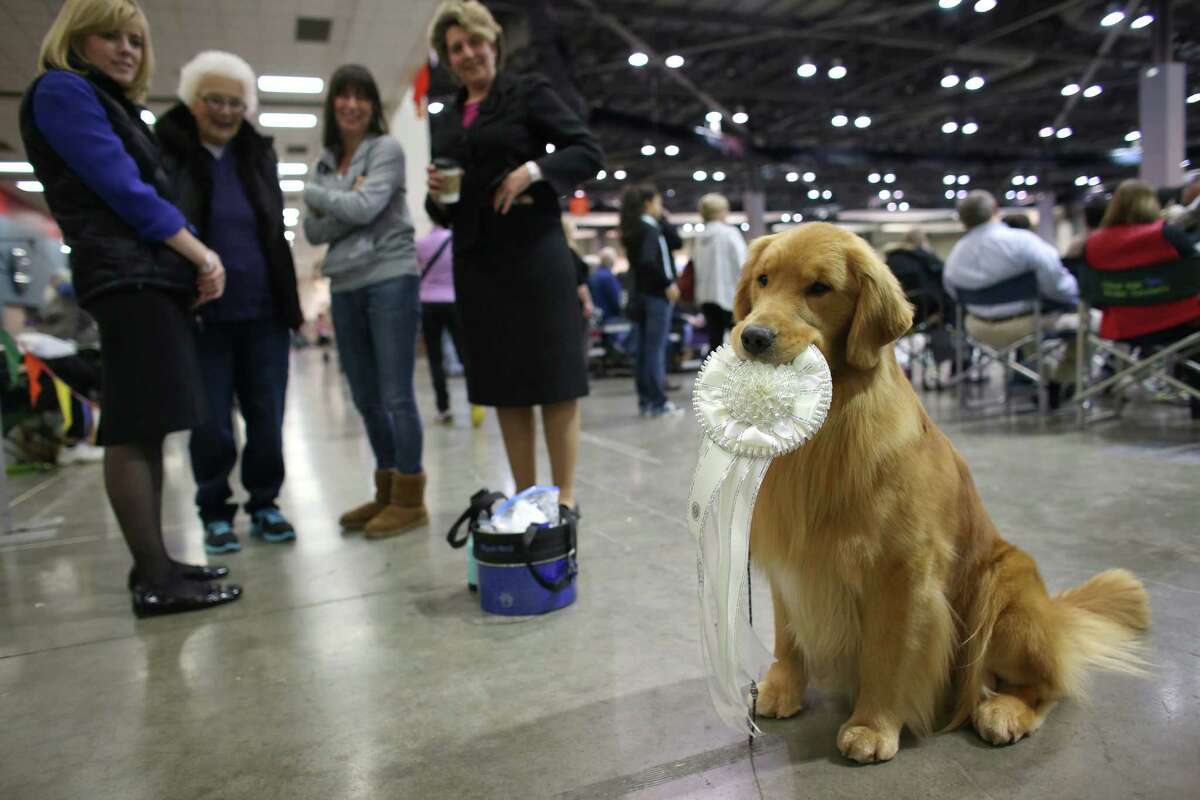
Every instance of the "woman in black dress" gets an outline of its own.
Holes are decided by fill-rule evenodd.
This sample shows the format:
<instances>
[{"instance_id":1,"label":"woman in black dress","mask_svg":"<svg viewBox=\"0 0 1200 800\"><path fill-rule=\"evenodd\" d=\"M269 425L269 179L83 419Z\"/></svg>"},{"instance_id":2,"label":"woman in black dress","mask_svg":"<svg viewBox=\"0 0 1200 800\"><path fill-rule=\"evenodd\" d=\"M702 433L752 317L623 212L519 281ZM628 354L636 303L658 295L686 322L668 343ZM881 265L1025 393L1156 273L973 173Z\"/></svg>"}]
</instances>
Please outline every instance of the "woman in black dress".
<instances>
[{"instance_id":1,"label":"woman in black dress","mask_svg":"<svg viewBox=\"0 0 1200 800\"><path fill-rule=\"evenodd\" d=\"M588 393L586 364L580 345L584 323L577 294L574 261L564 236L558 199L604 166L602 152L582 121L556 95L545 77L517 76L498 71L502 50L500 26L480 2L444 2L431 28L431 43L463 88L446 110L431 119L433 159L451 159L463 168L460 197L456 204L439 203L445 179L431 166L427 209L438 223L453 228L455 290L462 318L469 401L495 407L517 491L536 483L534 406L540 405L553 478L563 505L574 510L574 472L579 434L578 399Z\"/></svg>"}]
</instances>

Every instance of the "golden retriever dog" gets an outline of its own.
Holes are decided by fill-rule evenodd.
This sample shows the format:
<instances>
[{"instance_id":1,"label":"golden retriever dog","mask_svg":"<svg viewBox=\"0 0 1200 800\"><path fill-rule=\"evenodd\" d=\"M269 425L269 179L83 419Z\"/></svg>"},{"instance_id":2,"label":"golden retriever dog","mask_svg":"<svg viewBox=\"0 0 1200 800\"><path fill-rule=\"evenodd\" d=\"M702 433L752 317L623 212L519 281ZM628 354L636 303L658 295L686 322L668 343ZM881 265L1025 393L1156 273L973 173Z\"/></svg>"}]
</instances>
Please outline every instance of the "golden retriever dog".
<instances>
[{"instance_id":1,"label":"golden retriever dog","mask_svg":"<svg viewBox=\"0 0 1200 800\"><path fill-rule=\"evenodd\" d=\"M847 757L861 763L889 760L896 755L903 726L920 735L959 728L969 719L981 737L994 745L1013 743L1036 730L1059 699L1082 695L1089 666L1139 673L1137 633L1149 626L1149 600L1141 583L1126 570L1109 570L1051 598L1031 557L1002 539L987 514L963 458L929 418L896 361L892 343L909 330L913 313L896 279L862 239L831 224L813 223L754 241L737 288L733 345L741 357L772 363L786 363L814 344L830 364L834 383L832 404L825 423L805 446L773 462L758 495L751 532L752 559L770 580L775 622L774 662L759 687L757 711L767 717L789 717L800 711L810 679L851 693L854 710L837 735L837 747Z\"/></svg>"}]
</instances>

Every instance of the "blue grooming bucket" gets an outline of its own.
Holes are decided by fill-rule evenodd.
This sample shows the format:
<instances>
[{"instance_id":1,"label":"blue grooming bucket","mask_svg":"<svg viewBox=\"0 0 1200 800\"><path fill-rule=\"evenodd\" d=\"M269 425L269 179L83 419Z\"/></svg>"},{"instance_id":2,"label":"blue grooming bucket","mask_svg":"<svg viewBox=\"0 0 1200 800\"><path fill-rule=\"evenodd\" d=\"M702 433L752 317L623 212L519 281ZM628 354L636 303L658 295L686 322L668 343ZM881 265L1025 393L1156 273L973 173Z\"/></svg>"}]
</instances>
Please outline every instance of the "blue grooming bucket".
<instances>
[{"instance_id":1,"label":"blue grooming bucket","mask_svg":"<svg viewBox=\"0 0 1200 800\"><path fill-rule=\"evenodd\" d=\"M471 497L471 505L448 532L447 540L454 548L471 547L468 557L468 584L471 589L478 587L482 609L487 612L501 615L520 616L543 614L568 606L576 600L575 579L578 571L576 556L576 524L573 516L557 526L530 526L524 533L500 533L480 531L480 522L488 518L493 504L505 496L483 489ZM461 536L462 522L467 522L467 536Z\"/></svg>"}]
</instances>

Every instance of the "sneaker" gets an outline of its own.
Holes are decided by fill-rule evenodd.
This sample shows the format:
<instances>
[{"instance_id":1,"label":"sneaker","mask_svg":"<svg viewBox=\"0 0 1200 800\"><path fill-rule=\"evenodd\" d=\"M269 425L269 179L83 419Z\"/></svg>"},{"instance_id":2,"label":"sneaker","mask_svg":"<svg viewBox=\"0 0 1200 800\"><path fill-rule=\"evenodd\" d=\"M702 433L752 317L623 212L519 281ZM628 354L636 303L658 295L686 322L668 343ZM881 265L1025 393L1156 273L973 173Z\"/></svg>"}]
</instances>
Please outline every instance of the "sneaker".
<instances>
[{"instance_id":1,"label":"sneaker","mask_svg":"<svg viewBox=\"0 0 1200 800\"><path fill-rule=\"evenodd\" d=\"M674 416L682 415L684 411L669 400L660 406L650 409L649 416L653 417Z\"/></svg>"},{"instance_id":2,"label":"sneaker","mask_svg":"<svg viewBox=\"0 0 1200 800\"><path fill-rule=\"evenodd\" d=\"M276 507L258 510L252 514L251 535L258 537L269 543L277 543L294 540L296 536L294 528Z\"/></svg>"},{"instance_id":3,"label":"sneaker","mask_svg":"<svg viewBox=\"0 0 1200 800\"><path fill-rule=\"evenodd\" d=\"M241 545L230 523L224 520L216 520L204 524L205 538L205 549L208 554L219 554L240 551Z\"/></svg>"},{"instance_id":4,"label":"sneaker","mask_svg":"<svg viewBox=\"0 0 1200 800\"><path fill-rule=\"evenodd\" d=\"M449 426L453 424L453 414L448 410L444 411L439 411L436 416L437 423L442 425Z\"/></svg>"},{"instance_id":5,"label":"sneaker","mask_svg":"<svg viewBox=\"0 0 1200 800\"><path fill-rule=\"evenodd\" d=\"M57 458L57 465L62 466L79 463L95 463L103 460L104 456L103 448L92 446L82 441L72 446L60 448Z\"/></svg>"}]
</instances>

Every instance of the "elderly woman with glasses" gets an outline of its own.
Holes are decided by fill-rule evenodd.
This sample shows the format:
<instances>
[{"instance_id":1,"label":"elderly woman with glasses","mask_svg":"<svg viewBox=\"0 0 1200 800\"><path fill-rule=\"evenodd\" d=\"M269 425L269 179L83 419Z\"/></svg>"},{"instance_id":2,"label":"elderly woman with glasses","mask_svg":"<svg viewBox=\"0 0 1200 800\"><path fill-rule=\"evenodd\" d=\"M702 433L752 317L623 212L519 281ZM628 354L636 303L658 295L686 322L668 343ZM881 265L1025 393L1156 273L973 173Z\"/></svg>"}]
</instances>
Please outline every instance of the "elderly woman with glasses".
<instances>
[{"instance_id":1,"label":"elderly woman with glasses","mask_svg":"<svg viewBox=\"0 0 1200 800\"><path fill-rule=\"evenodd\" d=\"M245 509L251 520L251 534L272 543L294 540L294 529L275 504L284 480L282 428L288 372L290 332L303 322L290 246L284 235L283 201L277 174L277 157L272 144L244 118L257 106L255 74L243 59L227 52L205 51L182 67L177 104L158 120L156 128L163 150L163 165L174 188L179 206L207 246L216 251L228 268L225 296L199 309L197 338L203 386L209 412L206 422L193 431L189 450L197 489L196 499L208 553L225 553L241 549L232 525L237 508L231 501L229 478L238 456L232 419L234 398L245 422L246 436L240 479L249 496Z\"/></svg>"}]
</instances>

